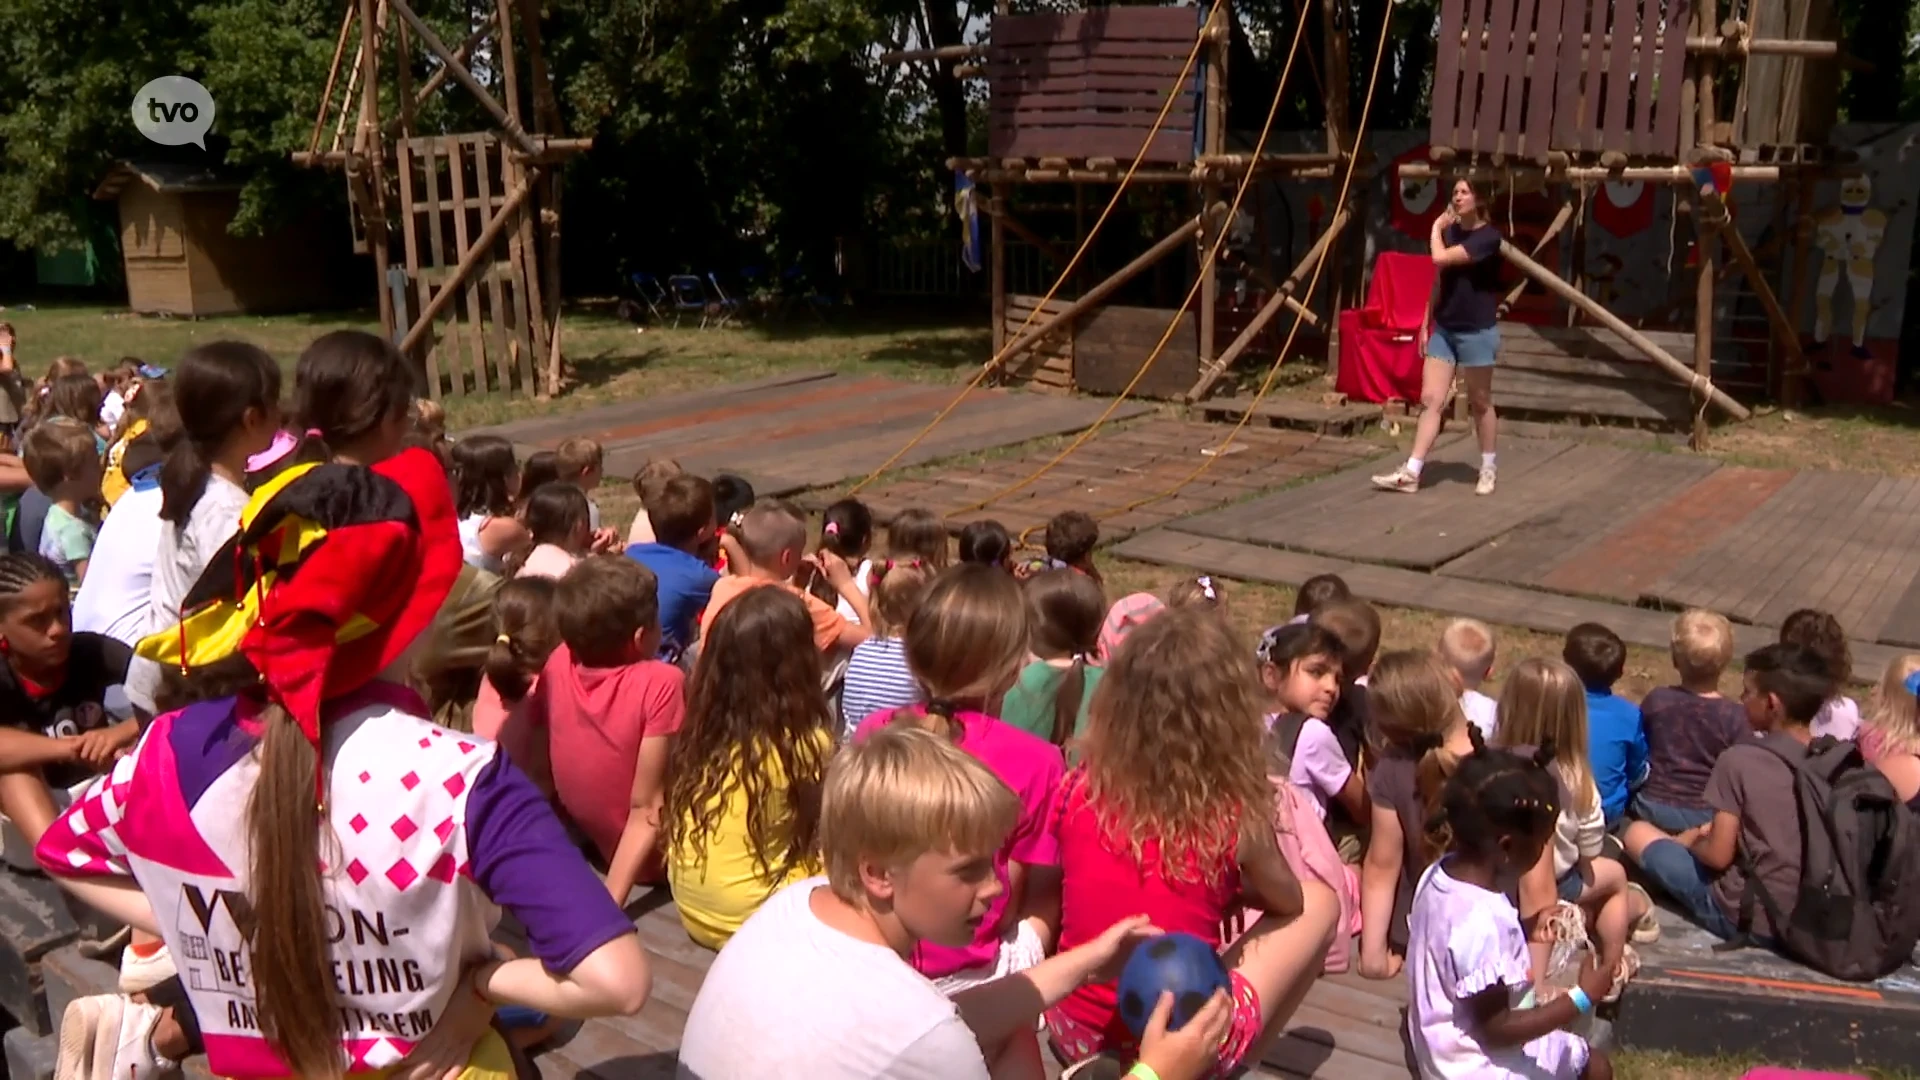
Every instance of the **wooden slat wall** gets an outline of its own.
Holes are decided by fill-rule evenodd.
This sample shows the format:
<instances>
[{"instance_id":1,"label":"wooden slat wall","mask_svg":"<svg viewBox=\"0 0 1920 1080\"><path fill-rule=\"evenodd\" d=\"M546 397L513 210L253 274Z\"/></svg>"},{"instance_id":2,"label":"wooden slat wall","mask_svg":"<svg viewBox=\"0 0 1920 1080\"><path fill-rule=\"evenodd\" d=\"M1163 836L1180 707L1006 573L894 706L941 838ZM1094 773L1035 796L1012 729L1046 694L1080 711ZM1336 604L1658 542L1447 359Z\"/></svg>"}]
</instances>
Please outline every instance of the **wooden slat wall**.
<instances>
[{"instance_id":1,"label":"wooden slat wall","mask_svg":"<svg viewBox=\"0 0 1920 1080\"><path fill-rule=\"evenodd\" d=\"M1011 380L1026 382L1040 389L1067 392L1073 388L1074 339L1072 326L1043 338L1036 346L1008 363L1006 373ZM1037 296L1010 294L1007 298L1005 320L1007 340L1012 341L1044 320L1069 306L1070 301L1054 300L1047 303L1042 313L1027 321L1041 299Z\"/></svg>"},{"instance_id":2,"label":"wooden slat wall","mask_svg":"<svg viewBox=\"0 0 1920 1080\"><path fill-rule=\"evenodd\" d=\"M1678 160L1678 90L1685 60L1684 41L1692 0L1443 0L1430 134L1432 144L1484 156L1501 155L1543 162L1549 150L1591 155L1612 151L1644 159ZM1465 40L1456 57L1450 45ZM1598 44L1584 48L1582 34ZM1642 42L1637 50L1630 44L1637 34Z\"/></svg>"},{"instance_id":3,"label":"wooden slat wall","mask_svg":"<svg viewBox=\"0 0 1920 1080\"><path fill-rule=\"evenodd\" d=\"M1116 7L1077 13L995 17L984 69L989 79L989 154L998 157L1110 157L1130 161L1139 153L1169 93L1180 95L1142 157L1144 161L1160 164L1189 162L1193 159L1202 73L1197 62L1184 88L1174 85L1199 32L1200 13L1196 8Z\"/></svg>"},{"instance_id":4,"label":"wooden slat wall","mask_svg":"<svg viewBox=\"0 0 1920 1080\"><path fill-rule=\"evenodd\" d=\"M1129 385L1177 315L1168 309L1108 305L1084 317L1077 326L1073 347L1074 383L1080 389L1096 393L1118 394ZM1170 399L1182 396L1199 376L1197 315L1192 309L1178 313L1178 325L1144 378L1133 387L1134 397Z\"/></svg>"}]
</instances>

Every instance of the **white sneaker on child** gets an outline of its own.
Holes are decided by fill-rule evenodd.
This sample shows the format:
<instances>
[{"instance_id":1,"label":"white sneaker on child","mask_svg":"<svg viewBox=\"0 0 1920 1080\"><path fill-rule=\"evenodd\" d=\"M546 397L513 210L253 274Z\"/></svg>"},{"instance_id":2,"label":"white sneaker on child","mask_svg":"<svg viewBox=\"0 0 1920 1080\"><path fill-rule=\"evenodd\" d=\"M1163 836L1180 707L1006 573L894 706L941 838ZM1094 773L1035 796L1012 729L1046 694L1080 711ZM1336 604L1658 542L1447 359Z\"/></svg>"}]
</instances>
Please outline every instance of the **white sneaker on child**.
<instances>
[{"instance_id":1,"label":"white sneaker on child","mask_svg":"<svg viewBox=\"0 0 1920 1080\"><path fill-rule=\"evenodd\" d=\"M97 995L73 1000L62 1019L56 1073L57 1080L154 1080L166 1073L179 1070L179 1063L160 1057L152 1047L152 1034L165 1009L150 1004L133 1002L121 995Z\"/></svg>"},{"instance_id":2,"label":"white sneaker on child","mask_svg":"<svg viewBox=\"0 0 1920 1080\"><path fill-rule=\"evenodd\" d=\"M140 957L130 945L122 952L120 964L119 990L125 995L145 992L176 976L177 972L167 948L163 943L158 950L150 956Z\"/></svg>"},{"instance_id":3,"label":"white sneaker on child","mask_svg":"<svg viewBox=\"0 0 1920 1080\"><path fill-rule=\"evenodd\" d=\"M1373 476L1371 482L1376 489L1406 493L1414 493L1418 491L1420 478L1404 465L1391 472Z\"/></svg>"}]
</instances>

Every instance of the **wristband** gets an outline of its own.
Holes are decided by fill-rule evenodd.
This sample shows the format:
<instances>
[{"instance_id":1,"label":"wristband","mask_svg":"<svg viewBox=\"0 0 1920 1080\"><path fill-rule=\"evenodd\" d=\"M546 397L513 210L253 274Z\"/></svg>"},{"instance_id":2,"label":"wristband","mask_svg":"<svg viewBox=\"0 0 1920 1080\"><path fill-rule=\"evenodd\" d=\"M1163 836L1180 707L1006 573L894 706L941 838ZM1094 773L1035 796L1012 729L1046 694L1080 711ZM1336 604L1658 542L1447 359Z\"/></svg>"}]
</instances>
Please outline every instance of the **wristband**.
<instances>
[{"instance_id":1,"label":"wristband","mask_svg":"<svg viewBox=\"0 0 1920 1080\"><path fill-rule=\"evenodd\" d=\"M1142 1080L1161 1080L1156 1071L1149 1065L1144 1062L1136 1062L1125 1076L1130 1077L1136 1077Z\"/></svg>"},{"instance_id":2,"label":"wristband","mask_svg":"<svg viewBox=\"0 0 1920 1080\"><path fill-rule=\"evenodd\" d=\"M1588 994L1581 988L1576 986L1567 991L1566 997L1575 1004L1578 1011L1582 1014L1587 1014L1592 1012L1594 1005Z\"/></svg>"}]
</instances>

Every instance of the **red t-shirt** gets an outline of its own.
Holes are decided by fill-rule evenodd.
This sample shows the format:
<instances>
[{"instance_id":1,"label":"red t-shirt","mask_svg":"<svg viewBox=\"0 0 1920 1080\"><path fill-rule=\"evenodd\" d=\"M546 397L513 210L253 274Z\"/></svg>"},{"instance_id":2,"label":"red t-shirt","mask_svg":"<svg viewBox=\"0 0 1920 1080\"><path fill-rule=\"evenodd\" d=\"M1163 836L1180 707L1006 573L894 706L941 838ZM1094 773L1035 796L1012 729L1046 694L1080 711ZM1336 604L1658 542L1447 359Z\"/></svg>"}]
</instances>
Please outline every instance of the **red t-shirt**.
<instances>
[{"instance_id":1,"label":"red t-shirt","mask_svg":"<svg viewBox=\"0 0 1920 1080\"><path fill-rule=\"evenodd\" d=\"M1085 772L1078 771L1066 778L1059 800L1058 838L1062 879L1061 920L1058 949L1062 952L1093 940L1119 920L1146 913L1155 927L1168 932L1184 932L1219 945L1222 941L1222 925L1241 892L1236 850L1230 848L1201 880L1175 883L1136 862L1125 840L1105 836L1087 792ZM1117 1015L1115 982L1084 984L1061 1002L1059 1008L1077 1023L1105 1033L1108 1046L1129 1046L1137 1042ZM1147 866L1158 867L1159 841L1149 836L1142 846Z\"/></svg>"},{"instance_id":2,"label":"red t-shirt","mask_svg":"<svg viewBox=\"0 0 1920 1080\"><path fill-rule=\"evenodd\" d=\"M684 674L677 667L651 659L617 667L588 667L577 663L564 643L551 656L524 706L528 724L547 731L551 770L559 803L576 825L590 838L603 857L611 860L628 818L639 752L644 739L673 735L682 726Z\"/></svg>"}]
</instances>

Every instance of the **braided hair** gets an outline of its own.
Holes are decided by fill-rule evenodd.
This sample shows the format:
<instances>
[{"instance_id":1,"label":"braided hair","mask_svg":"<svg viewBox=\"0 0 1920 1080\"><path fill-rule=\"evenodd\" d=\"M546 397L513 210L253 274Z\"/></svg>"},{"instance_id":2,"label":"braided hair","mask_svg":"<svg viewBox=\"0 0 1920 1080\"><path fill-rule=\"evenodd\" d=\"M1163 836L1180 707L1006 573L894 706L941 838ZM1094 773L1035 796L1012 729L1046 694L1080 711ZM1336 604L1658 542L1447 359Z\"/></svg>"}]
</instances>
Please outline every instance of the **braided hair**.
<instances>
[{"instance_id":1,"label":"braided hair","mask_svg":"<svg viewBox=\"0 0 1920 1080\"><path fill-rule=\"evenodd\" d=\"M66 582L65 575L55 563L40 554L32 552L8 552L0 555L0 618L10 613L20 594L33 585L43 581Z\"/></svg>"},{"instance_id":2,"label":"braided hair","mask_svg":"<svg viewBox=\"0 0 1920 1080\"><path fill-rule=\"evenodd\" d=\"M1432 849L1457 852L1477 859L1495 855L1503 838L1543 839L1553 827L1559 812L1559 789L1549 768L1556 751L1550 740L1528 756L1513 751L1489 747L1477 727L1467 725L1474 750L1460 758L1445 783L1436 807L1431 808L1426 824L1427 841Z\"/></svg>"}]
</instances>

